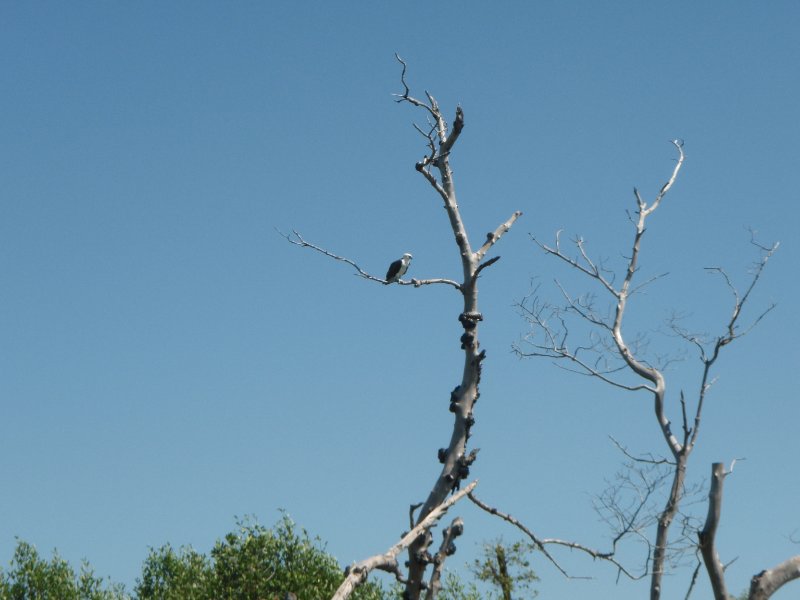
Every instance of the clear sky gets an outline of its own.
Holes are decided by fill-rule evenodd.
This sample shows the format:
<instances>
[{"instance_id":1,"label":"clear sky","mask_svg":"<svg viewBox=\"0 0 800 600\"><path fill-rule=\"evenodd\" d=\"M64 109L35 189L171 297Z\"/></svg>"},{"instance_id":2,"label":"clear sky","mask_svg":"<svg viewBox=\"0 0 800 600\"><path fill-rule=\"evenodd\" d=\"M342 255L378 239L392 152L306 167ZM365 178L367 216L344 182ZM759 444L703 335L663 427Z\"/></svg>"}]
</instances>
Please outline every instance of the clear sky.
<instances>
[{"instance_id":1,"label":"clear sky","mask_svg":"<svg viewBox=\"0 0 800 600\"><path fill-rule=\"evenodd\" d=\"M88 557L99 574L132 585L149 546L190 544L203 552L234 526L234 515L254 514L270 525L283 507L345 563L382 551L406 528L408 504L423 500L439 471L435 450L450 438L449 392L460 378L459 297L451 288L386 287L361 280L347 267L285 243L273 229L293 229L379 275L405 251L414 253L413 276L458 277L460 263L440 201L412 167L426 149L411 124L424 118L390 96L401 89L394 51L407 59L413 92L432 91L449 115L460 102L467 124L452 158L463 216L475 242L518 209L525 214L493 251L503 257L481 280L482 344L488 354L473 441L482 451L472 473L480 478L479 496L524 520L542 536L571 538L603 549L610 538L590 506L622 460L607 438L611 434L637 452L664 452L649 399L563 372L545 361L517 360L509 348L527 329L513 306L538 282L543 294L555 300L554 276L581 292L592 289L536 250L528 235L582 234L591 250L618 266L629 247L634 184L651 199L674 167L673 137L685 139L686 168L648 228L641 275L671 272L636 300L631 323L649 335L652 356L680 351L661 324L673 307L697 329L719 331L731 308L722 281L707 276L702 267L724 266L741 286L753 257L746 226L781 246L752 299L751 316L774 301L779 305L750 335L724 350L690 470L691 481L703 481L713 461L745 457L728 480L719 545L733 591L739 593L753 574L800 551L786 538L800 527L797 511L800 407L792 377L800 363L797 300L800 137L800 6L795 2L436 2L405 2L275 2L1 3L0 8L0 335L0 563L7 564L18 535L46 552L55 547L73 563ZM592 581L567 581L538 555L534 559L542 598L642 598L647 583L615 582L615 573L578 555L561 555L565 565ZM508 527L464 504L466 531L451 565L463 564L485 538L518 539ZM678 391L696 392L700 364L691 353L668 370L672 420ZM690 573L686 569L667 579L665 597L683 597ZM697 598L709 593L703 577Z\"/></svg>"}]
</instances>

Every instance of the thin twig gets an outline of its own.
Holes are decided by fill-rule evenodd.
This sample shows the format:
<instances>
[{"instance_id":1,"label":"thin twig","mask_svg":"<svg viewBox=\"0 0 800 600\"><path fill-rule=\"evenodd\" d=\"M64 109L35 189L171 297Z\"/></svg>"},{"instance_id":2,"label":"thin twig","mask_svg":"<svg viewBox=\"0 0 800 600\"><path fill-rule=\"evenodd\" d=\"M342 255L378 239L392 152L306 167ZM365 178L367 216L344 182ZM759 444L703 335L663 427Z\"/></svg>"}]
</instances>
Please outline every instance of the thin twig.
<instances>
[{"instance_id":1,"label":"thin twig","mask_svg":"<svg viewBox=\"0 0 800 600\"><path fill-rule=\"evenodd\" d=\"M365 271L354 261L346 257L335 254L330 251L305 240L299 232L292 230L292 234L285 234L276 228L276 231L290 243L305 248L309 248L335 260L349 264L356 269L358 276L368 280L384 284L389 283L384 279L373 275ZM444 278L422 279L413 278L410 280L399 280L393 283L400 285L412 285L415 287L420 287L425 285L442 284L450 285L460 291L461 287L456 281Z\"/></svg>"},{"instance_id":2,"label":"thin twig","mask_svg":"<svg viewBox=\"0 0 800 600\"><path fill-rule=\"evenodd\" d=\"M540 538L517 519L481 501L470 492L468 496L471 501L486 512L497 516L518 528L530 538L533 543L564 576L571 579L590 579L590 577L570 575L546 549L545 545L557 545L584 552L593 558L607 561L614 565L618 570L632 580L636 580L646 576L646 572L638 576L631 573L613 557L614 552L600 552L576 542L554 538Z\"/></svg>"}]
</instances>

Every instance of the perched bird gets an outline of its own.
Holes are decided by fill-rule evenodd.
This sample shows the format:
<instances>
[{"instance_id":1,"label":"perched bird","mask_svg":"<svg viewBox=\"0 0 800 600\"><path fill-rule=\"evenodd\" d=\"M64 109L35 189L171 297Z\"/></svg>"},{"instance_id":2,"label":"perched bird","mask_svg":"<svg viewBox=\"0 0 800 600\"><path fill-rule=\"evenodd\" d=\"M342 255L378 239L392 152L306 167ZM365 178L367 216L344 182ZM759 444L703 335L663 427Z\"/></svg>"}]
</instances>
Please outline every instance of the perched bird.
<instances>
[{"instance_id":1,"label":"perched bird","mask_svg":"<svg viewBox=\"0 0 800 600\"><path fill-rule=\"evenodd\" d=\"M391 263L386 274L385 283L388 284L396 282L406 273L413 257L410 253L405 253L401 258Z\"/></svg>"}]
</instances>

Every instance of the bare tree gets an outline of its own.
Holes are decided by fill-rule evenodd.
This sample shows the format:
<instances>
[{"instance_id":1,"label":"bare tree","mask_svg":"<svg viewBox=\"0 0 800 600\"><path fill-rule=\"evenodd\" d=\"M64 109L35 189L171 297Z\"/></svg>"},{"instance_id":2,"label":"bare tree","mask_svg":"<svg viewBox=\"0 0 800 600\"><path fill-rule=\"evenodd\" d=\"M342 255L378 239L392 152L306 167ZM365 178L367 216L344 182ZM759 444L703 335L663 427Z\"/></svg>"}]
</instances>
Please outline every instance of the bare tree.
<instances>
[{"instance_id":1,"label":"bare tree","mask_svg":"<svg viewBox=\"0 0 800 600\"><path fill-rule=\"evenodd\" d=\"M476 450L466 451L471 428L475 421L473 410L478 399L482 364L486 352L479 349L479 323L483 319L478 306L478 281L481 271L495 262L499 257L483 261L486 254L522 214L519 210L487 236L477 251L473 249L460 213L450 161L454 145L464 128L464 113L459 105L456 109L455 119L450 130L435 98L427 91L425 101L413 97L405 80L406 64L397 56L404 69L400 78L405 90L396 96L398 102L411 104L426 113L428 128L416 127L426 140L428 153L414 166L440 197L443 202L460 255L462 270L462 281L457 285L463 300L463 309L458 318L464 331L460 339L464 362L461 381L452 391L450 397L450 410L454 415L454 423L448 447L438 453L443 466L419 512L418 521L426 517L429 512L439 505L469 472L469 467L476 458ZM424 574L432 559L428 549L431 543L431 535L419 537L409 549L409 570L405 596L410 600L418 598L424 587Z\"/></svg>"},{"instance_id":2,"label":"bare tree","mask_svg":"<svg viewBox=\"0 0 800 600\"><path fill-rule=\"evenodd\" d=\"M566 365L569 370L598 379L618 389L645 393L651 398L658 428L669 452L666 458L634 456L617 444L629 460L629 467L598 500L597 508L615 532L610 550L600 551L575 541L540 537L523 523L476 498L469 486L469 497L477 506L517 527L565 576L570 577L547 548L551 546L569 548L614 565L619 574L635 579L650 576L650 600L661 599L663 577L673 558L693 549L702 554L718 598L726 598L723 572L713 544L721 505L721 477L712 481L709 514L702 532L681 509L689 497L686 481L689 458L697 442L707 394L714 381L710 374L723 348L749 332L774 306L770 306L743 328L742 312L778 244L766 248L753 241L761 255L742 294L722 268L714 267L708 270L721 276L733 296L733 309L718 335L707 337L685 330L676 318L669 323L673 333L696 350L701 366L696 394L687 400L683 390L668 408L664 368L669 361L654 364L646 358L643 337L630 337L624 326L626 311L635 294L663 276L659 275L638 282L639 262L646 225L676 181L685 159L682 140L673 140L678 156L671 175L650 204L634 189L636 212L629 216L634 229L630 253L620 274L591 257L582 238L573 239L574 251L564 250L558 232L552 245L533 240L545 252L586 277L610 298L610 310L599 309L594 294L574 295L556 281L564 302L556 307L535 297L520 305L534 332L515 348L521 356L548 357ZM450 160L464 127L464 111L458 106L450 127L435 98L426 91L424 100L411 95L406 79L406 64L400 57L402 93L396 94L397 102L411 105L425 114L427 126L413 125L423 137L428 151L414 166L443 202L462 266L461 278L400 279L398 275L375 276L353 261L306 240L295 230L286 240L352 266L362 278L378 283L420 286L444 284L460 292L462 305L458 319L463 330L459 340L464 357L461 380L449 394L449 410L455 415L449 441L437 454L442 467L424 501L410 507L411 530L389 552L375 555L352 566L336 598L346 598L373 568L392 572L405 586L404 598L433 600L439 590L444 561L454 550L453 540L463 532L463 522L458 518L445 530L439 551L431 552L433 524L467 489L448 499L460 487L477 455L477 449L468 449L485 353L479 343L479 326L483 318L478 306L478 281L483 270L501 258L485 259L488 252L522 214L518 211L490 232L477 250L473 247L460 212ZM763 598L794 577L800 558L796 558L754 577L751 598ZM617 543L632 536L648 548L642 570L635 572L616 559ZM575 318L590 329L588 343L572 344L569 324ZM663 506L652 511L648 508L663 483L668 489ZM397 553L408 548L407 575L403 575L396 560ZM678 412L680 428L674 431L670 412ZM632 491L635 500L627 502L619 492ZM699 560L687 596L691 593L700 567ZM677 520L681 524L679 536L670 529ZM699 533L699 543L689 543L690 534ZM433 567L428 582L426 576L429 565Z\"/></svg>"},{"instance_id":3,"label":"bare tree","mask_svg":"<svg viewBox=\"0 0 800 600\"><path fill-rule=\"evenodd\" d=\"M726 471L722 463L712 463L711 481L709 493L707 518L702 529L698 534L699 546L712 588L715 600L729 600L725 578L725 568L720 560L716 545L716 534L721 518L721 514L724 479L733 472L734 460L731 465L730 470ZM753 576L747 598L751 600L766 600L785 584L800 577L800 555L796 555L769 570L764 570Z\"/></svg>"},{"instance_id":4,"label":"bare tree","mask_svg":"<svg viewBox=\"0 0 800 600\"><path fill-rule=\"evenodd\" d=\"M464 359L462 377L449 396L449 410L455 415L448 445L438 451L438 457L443 466L424 502L417 506L419 511L413 524L418 527L460 487L477 455L477 449L468 450L468 442L475 420L473 410L478 399L482 364L486 355L479 342L479 325L483 318L478 306L478 281L483 270L496 262L501 257L485 258L488 252L512 226L522 213L517 211L487 235L479 247L473 248L458 206L453 172L450 162L455 145L464 128L464 112L460 106L456 107L454 119L450 127L433 95L426 91L424 101L412 96L406 81L406 64L400 57L395 56L402 67L401 82L404 91L396 95L396 102L412 105L426 116L427 126L414 125L424 139L428 151L414 166L443 202L458 250L462 273L460 281L445 278L398 280L397 284L419 286L435 284L449 285L461 293L462 307L458 319L463 330L459 340ZM405 597L411 600L417 600L425 589L437 587L446 551L432 555L429 549L433 540L429 525L409 543L408 575L404 579L395 568L397 577L406 584ZM300 234L295 231L285 236L291 243L317 251L333 259L349 264L365 279L384 284L392 281L370 274L353 261L305 240ZM425 581L427 566L435 564L431 584Z\"/></svg>"},{"instance_id":5,"label":"bare tree","mask_svg":"<svg viewBox=\"0 0 800 600\"><path fill-rule=\"evenodd\" d=\"M622 273L618 276L602 262L591 257L582 238L573 240L574 251L565 250L557 233L554 244L548 245L535 238L535 243L544 251L590 279L610 299L611 309L605 313L592 294L575 295L556 282L565 303L555 306L535 298L523 304L522 309L532 326L532 333L516 350L522 356L546 357L565 364L567 369L589 376L626 391L646 392L652 399L655 417L668 451L671 479L665 504L658 514L650 568L650 599L658 600L662 593L662 581L670 552L670 529L684 499L688 460L697 442L706 395L713 383L711 372L723 348L749 331L773 306L769 307L743 329L740 324L742 312L769 259L778 247L759 247L762 256L753 269L751 280L744 293L739 293L724 270L715 267L709 270L722 276L733 296L733 309L720 334L708 339L683 329L676 320L671 323L672 331L696 349L702 366L696 395L693 402L688 402L682 390L674 407L679 407L680 431L674 431L667 409L666 382L663 367L659 368L644 358L643 341L640 337L630 342L624 327L626 310L636 293L662 276L657 275L636 284L643 238L648 220L660 206L677 179L685 158L682 140L673 140L679 156L670 176L651 203L645 201L635 188L636 212L629 217L634 228L631 249ZM589 343L573 345L569 325L574 318L589 325Z\"/></svg>"}]
</instances>

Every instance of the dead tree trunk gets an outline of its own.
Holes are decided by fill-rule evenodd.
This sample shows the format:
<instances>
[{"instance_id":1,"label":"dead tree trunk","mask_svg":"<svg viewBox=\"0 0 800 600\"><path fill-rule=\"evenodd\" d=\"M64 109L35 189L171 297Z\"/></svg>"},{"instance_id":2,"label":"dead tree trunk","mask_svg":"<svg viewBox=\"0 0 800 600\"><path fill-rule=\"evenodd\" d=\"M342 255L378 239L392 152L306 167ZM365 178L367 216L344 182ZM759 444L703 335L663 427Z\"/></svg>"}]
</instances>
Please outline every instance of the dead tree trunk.
<instances>
[{"instance_id":1,"label":"dead tree trunk","mask_svg":"<svg viewBox=\"0 0 800 600\"><path fill-rule=\"evenodd\" d=\"M464 359L461 379L449 395L449 409L454 415L453 427L447 447L439 450L439 459L443 466L412 525L413 531L447 501L449 495L459 489L477 455L477 450L467 451L467 445L475 420L473 411L480 394L481 365L486 355L479 344L479 324L483 320L478 303L478 280L483 270L499 260L499 256L486 260L486 254L523 213L518 210L489 234L478 249L473 248L459 210L450 160L454 147L464 127L464 114L460 106L456 108L454 120L450 128L434 97L426 91L426 101L412 97L405 80L406 64L397 56L402 66L401 82L405 91L396 95L398 103L407 103L425 112L430 127L427 131L415 125L416 129L425 137L428 153L414 166L442 200L459 253L462 273L461 281L443 278L403 280L399 278L404 271L385 279L369 273L352 260L338 255L305 240L297 231L284 236L293 244L314 250L334 259L349 264L365 279L384 284L393 283L418 287L433 284L446 284L458 290L462 297L461 313L457 316L463 331L459 340ZM406 585L405 598L418 600L423 590L431 587L425 580L427 566L435 561L429 550L432 540L429 525L407 544L409 557L407 578L402 576L397 565L380 554L356 565L348 578L349 587L336 598L346 598L373 567L390 570ZM433 584L438 587L441 574L441 563L448 553L446 549L437 553L438 561L432 577ZM453 536L464 528L459 521L458 526L449 528Z\"/></svg>"},{"instance_id":2,"label":"dead tree trunk","mask_svg":"<svg viewBox=\"0 0 800 600\"><path fill-rule=\"evenodd\" d=\"M729 471L725 471L723 463L713 463L712 467L707 518L703 528L698 534L699 546L712 588L715 600L729 600L725 579L725 572L716 547L716 534L721 518L724 479L733 472L733 462ZM795 556L770 569L764 570L752 577L747 600L767 600L785 584L800 577L800 556Z\"/></svg>"},{"instance_id":3,"label":"dead tree trunk","mask_svg":"<svg viewBox=\"0 0 800 600\"><path fill-rule=\"evenodd\" d=\"M469 467L476 458L476 451L467 452L467 443L475 421L473 409L480 395L479 388L482 364L486 352L479 349L479 324L482 320L478 302L478 281L481 271L495 262L499 257L484 261L486 253L510 228L522 212L517 211L494 231L488 234L482 246L478 250L473 249L459 210L450 160L454 145L464 127L464 114L461 107L457 107L454 121L450 130L435 98L426 91L427 101L422 101L410 96L405 80L405 63L397 57L403 66L402 82L405 90L398 97L398 102L406 102L425 111L428 115L432 127L426 132L416 127L426 138L429 151L415 166L442 199L459 252L462 270L462 280L458 286L463 298L462 311L458 318L464 331L459 340L464 356L462 378L450 394L450 410L454 415L454 423L448 446L440 450L439 457L443 466L418 514L418 522L423 519L451 493L469 473ZM429 550L433 537L428 532L416 540L409 549L409 568L405 597L410 600L417 600L426 586L424 579L427 567L433 560Z\"/></svg>"}]
</instances>

